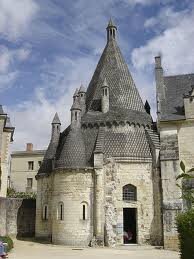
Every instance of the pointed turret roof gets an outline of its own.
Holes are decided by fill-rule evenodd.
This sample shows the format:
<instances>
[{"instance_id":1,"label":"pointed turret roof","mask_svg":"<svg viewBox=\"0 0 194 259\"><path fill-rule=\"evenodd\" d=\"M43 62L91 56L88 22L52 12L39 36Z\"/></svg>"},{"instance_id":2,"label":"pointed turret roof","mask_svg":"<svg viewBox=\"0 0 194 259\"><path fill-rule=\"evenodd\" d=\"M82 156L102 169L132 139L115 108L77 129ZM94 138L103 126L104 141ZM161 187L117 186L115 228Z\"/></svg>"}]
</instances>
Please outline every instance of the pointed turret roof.
<instances>
[{"instance_id":1,"label":"pointed turret roof","mask_svg":"<svg viewBox=\"0 0 194 259\"><path fill-rule=\"evenodd\" d=\"M79 90L77 87L73 96L74 97L78 96Z\"/></svg>"},{"instance_id":2,"label":"pointed turret roof","mask_svg":"<svg viewBox=\"0 0 194 259\"><path fill-rule=\"evenodd\" d=\"M52 122L52 124L61 124L59 117L57 112L56 112Z\"/></svg>"},{"instance_id":3,"label":"pointed turret roof","mask_svg":"<svg viewBox=\"0 0 194 259\"><path fill-rule=\"evenodd\" d=\"M103 83L102 86L103 87L108 87L108 84L106 78L105 78Z\"/></svg>"},{"instance_id":4,"label":"pointed turret roof","mask_svg":"<svg viewBox=\"0 0 194 259\"><path fill-rule=\"evenodd\" d=\"M71 108L71 112L73 110L81 110L81 107L78 99L76 99L73 104Z\"/></svg>"},{"instance_id":5,"label":"pointed turret roof","mask_svg":"<svg viewBox=\"0 0 194 259\"><path fill-rule=\"evenodd\" d=\"M118 110L118 108L138 111L145 112L144 105L130 73L127 65L124 59L116 40L108 40L107 44L101 56L93 76L88 88L86 95L86 100L87 110L100 110L101 88L105 79L106 78L109 83L110 95L110 111Z\"/></svg>"},{"instance_id":6,"label":"pointed turret roof","mask_svg":"<svg viewBox=\"0 0 194 259\"><path fill-rule=\"evenodd\" d=\"M5 115L5 113L3 109L2 105L0 105L0 115Z\"/></svg>"},{"instance_id":7,"label":"pointed turret roof","mask_svg":"<svg viewBox=\"0 0 194 259\"><path fill-rule=\"evenodd\" d=\"M79 93L85 93L86 91L85 87L81 84L79 91Z\"/></svg>"},{"instance_id":8,"label":"pointed turret roof","mask_svg":"<svg viewBox=\"0 0 194 259\"><path fill-rule=\"evenodd\" d=\"M107 28L110 27L115 27L116 29L116 26L113 21L111 17L110 20L109 20Z\"/></svg>"}]
</instances>

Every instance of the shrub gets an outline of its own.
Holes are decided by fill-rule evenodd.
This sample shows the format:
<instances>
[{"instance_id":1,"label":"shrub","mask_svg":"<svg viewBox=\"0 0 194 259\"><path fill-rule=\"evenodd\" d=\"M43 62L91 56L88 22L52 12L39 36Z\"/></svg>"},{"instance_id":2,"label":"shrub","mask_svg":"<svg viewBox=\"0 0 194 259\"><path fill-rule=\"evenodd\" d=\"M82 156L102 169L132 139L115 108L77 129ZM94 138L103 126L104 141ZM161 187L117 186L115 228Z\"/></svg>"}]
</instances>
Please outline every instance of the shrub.
<instances>
[{"instance_id":1,"label":"shrub","mask_svg":"<svg viewBox=\"0 0 194 259\"><path fill-rule=\"evenodd\" d=\"M179 235L180 249L181 255L181 259L194 259L194 209L192 209L178 215L177 218L177 226Z\"/></svg>"},{"instance_id":2,"label":"shrub","mask_svg":"<svg viewBox=\"0 0 194 259\"><path fill-rule=\"evenodd\" d=\"M7 191L7 197L10 198L16 198L31 199L36 199L36 193L30 192L29 193L23 192L18 192L16 191L12 188L8 188Z\"/></svg>"},{"instance_id":3,"label":"shrub","mask_svg":"<svg viewBox=\"0 0 194 259\"><path fill-rule=\"evenodd\" d=\"M6 252L9 252L13 247L13 240L8 236L3 236L5 237L0 236L0 239L3 243L7 243L6 250Z\"/></svg>"}]
</instances>

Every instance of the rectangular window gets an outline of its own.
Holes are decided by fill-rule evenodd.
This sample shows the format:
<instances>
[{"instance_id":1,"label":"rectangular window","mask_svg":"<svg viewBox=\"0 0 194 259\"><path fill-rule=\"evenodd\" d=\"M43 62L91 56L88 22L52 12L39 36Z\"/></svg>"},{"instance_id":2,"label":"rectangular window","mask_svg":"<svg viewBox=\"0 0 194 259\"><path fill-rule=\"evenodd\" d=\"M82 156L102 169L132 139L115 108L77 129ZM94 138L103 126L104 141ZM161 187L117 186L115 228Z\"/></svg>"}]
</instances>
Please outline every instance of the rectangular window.
<instances>
[{"instance_id":1,"label":"rectangular window","mask_svg":"<svg viewBox=\"0 0 194 259\"><path fill-rule=\"evenodd\" d=\"M28 170L34 170L34 162L32 161L28 161Z\"/></svg>"},{"instance_id":2,"label":"rectangular window","mask_svg":"<svg viewBox=\"0 0 194 259\"><path fill-rule=\"evenodd\" d=\"M32 188L33 184L33 178L27 178L27 186L28 188Z\"/></svg>"},{"instance_id":3,"label":"rectangular window","mask_svg":"<svg viewBox=\"0 0 194 259\"><path fill-rule=\"evenodd\" d=\"M43 161L38 161L39 168L41 166L42 162Z\"/></svg>"}]
</instances>

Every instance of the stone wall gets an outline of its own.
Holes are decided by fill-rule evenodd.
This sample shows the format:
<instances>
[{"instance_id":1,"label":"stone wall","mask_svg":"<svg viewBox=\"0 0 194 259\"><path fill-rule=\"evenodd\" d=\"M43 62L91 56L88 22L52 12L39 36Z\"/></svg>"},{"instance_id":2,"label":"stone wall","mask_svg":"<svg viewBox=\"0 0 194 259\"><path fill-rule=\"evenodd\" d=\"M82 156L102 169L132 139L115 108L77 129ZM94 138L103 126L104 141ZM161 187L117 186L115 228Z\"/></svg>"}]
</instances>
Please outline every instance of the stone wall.
<instances>
[{"instance_id":1,"label":"stone wall","mask_svg":"<svg viewBox=\"0 0 194 259\"><path fill-rule=\"evenodd\" d=\"M176 250L178 249L178 237L176 225L176 215L183 210L183 202L181 198L181 189L177 187L177 183L181 184L181 181L177 182L176 178L181 172L180 165L180 161L184 162L187 170L194 166L194 159L193 161L194 153L194 121L190 120L184 120L186 121L163 123L160 124L161 153L160 157L161 161L161 175L162 181L163 203L163 215L164 237L164 248Z\"/></svg>"},{"instance_id":2,"label":"stone wall","mask_svg":"<svg viewBox=\"0 0 194 259\"><path fill-rule=\"evenodd\" d=\"M52 240L53 243L58 244L62 244L76 246L88 246L93 236L93 200L94 176L93 178L94 171L77 169L73 170L61 170L53 172L53 174L48 177L40 178L38 180L37 214L36 223L36 238L46 238ZM48 219L44 220L42 216L44 204L48 204ZM58 214L58 207L62 202L64 209L63 219L61 221ZM87 206L86 207L85 215L86 217L84 221L83 217L83 205Z\"/></svg>"},{"instance_id":3,"label":"stone wall","mask_svg":"<svg viewBox=\"0 0 194 259\"><path fill-rule=\"evenodd\" d=\"M123 208L137 208L137 243L142 244L151 243L153 234L151 231L153 228L158 226L153 226L154 213L153 190L152 163L150 162L133 162L121 163L123 162L116 163L112 160L107 163L105 170L106 179L105 190L105 216L106 244L110 246L119 245L123 244ZM127 202L123 201L122 194L123 187L127 184L131 184L137 187L137 201L131 202Z\"/></svg>"},{"instance_id":4,"label":"stone wall","mask_svg":"<svg viewBox=\"0 0 194 259\"><path fill-rule=\"evenodd\" d=\"M35 221L36 201L34 200L19 199L11 198L0 198L0 235L5 236L3 235L8 235L12 237L30 237L34 236L35 232Z\"/></svg>"}]
</instances>

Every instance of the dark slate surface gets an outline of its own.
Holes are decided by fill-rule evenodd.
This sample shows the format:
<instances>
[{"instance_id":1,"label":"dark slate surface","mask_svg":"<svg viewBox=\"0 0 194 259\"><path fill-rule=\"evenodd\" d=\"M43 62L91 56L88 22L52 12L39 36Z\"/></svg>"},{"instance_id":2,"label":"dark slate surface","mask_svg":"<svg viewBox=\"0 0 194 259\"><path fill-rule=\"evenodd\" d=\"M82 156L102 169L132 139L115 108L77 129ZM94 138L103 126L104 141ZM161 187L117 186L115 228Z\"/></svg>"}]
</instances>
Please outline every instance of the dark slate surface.
<instances>
[{"instance_id":1,"label":"dark slate surface","mask_svg":"<svg viewBox=\"0 0 194 259\"><path fill-rule=\"evenodd\" d=\"M164 104L162 104L166 107L166 111L165 113L161 112L161 120L178 120L183 119L185 118L183 97L184 95L188 95L192 88L191 87L194 83L194 74L184 74L186 75L166 76L165 75L164 80L166 91L166 99Z\"/></svg>"},{"instance_id":2,"label":"dark slate surface","mask_svg":"<svg viewBox=\"0 0 194 259\"><path fill-rule=\"evenodd\" d=\"M151 154L149 145L146 137L145 130L143 127L139 128L140 127L133 127L126 129L120 127L118 128L119 129L115 128L106 129L104 135L104 153L105 157L122 157L151 158Z\"/></svg>"},{"instance_id":3,"label":"dark slate surface","mask_svg":"<svg viewBox=\"0 0 194 259\"><path fill-rule=\"evenodd\" d=\"M56 157L56 162L55 166L56 168L65 167L82 167L87 166L86 159L86 149L84 139L84 137L81 130L79 129L71 129L69 133L65 138L64 144L62 148L60 154L59 152L57 159Z\"/></svg>"},{"instance_id":4,"label":"dark slate surface","mask_svg":"<svg viewBox=\"0 0 194 259\"><path fill-rule=\"evenodd\" d=\"M118 122L123 121L127 121L130 123L138 123L141 125L150 125L152 124L152 120L151 116L148 114L149 113L132 110L123 109L118 107L118 109L113 111L110 111L106 113L91 111L87 112L83 117L82 120L82 124L86 124L90 123L95 124L93 123L110 122L116 121Z\"/></svg>"},{"instance_id":5,"label":"dark slate surface","mask_svg":"<svg viewBox=\"0 0 194 259\"><path fill-rule=\"evenodd\" d=\"M110 110L120 108L130 109L140 111L145 111L143 103L134 83L134 82L126 64L119 48L117 44L116 40L109 40L105 48L97 66L87 91L86 98L87 110L100 110L101 88L105 78L106 78L110 91Z\"/></svg>"},{"instance_id":6,"label":"dark slate surface","mask_svg":"<svg viewBox=\"0 0 194 259\"><path fill-rule=\"evenodd\" d=\"M87 112L83 116L81 120L82 129L72 129L69 127L61 134L56 152L56 147L50 144L47 151L42 167L43 169L45 164L45 170L53 165L52 161L54 161L55 167L60 167L69 168L93 166L93 162L94 152L103 152L105 157L130 157L146 159L144 158L151 158L149 143L146 137L145 128L138 125L142 125L151 127L153 122L151 117L145 110L143 103L119 48L115 40L112 39L108 41L93 76L86 93L86 98ZM101 101L102 91L101 87L106 77L109 88L110 98L109 97L110 111L104 114L101 111ZM129 128L126 131L125 123L136 125ZM108 122L109 126L104 127ZM76 94L77 97L77 89Z\"/></svg>"}]
</instances>

